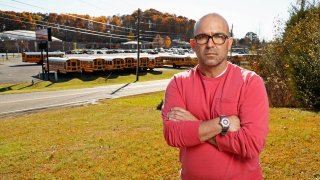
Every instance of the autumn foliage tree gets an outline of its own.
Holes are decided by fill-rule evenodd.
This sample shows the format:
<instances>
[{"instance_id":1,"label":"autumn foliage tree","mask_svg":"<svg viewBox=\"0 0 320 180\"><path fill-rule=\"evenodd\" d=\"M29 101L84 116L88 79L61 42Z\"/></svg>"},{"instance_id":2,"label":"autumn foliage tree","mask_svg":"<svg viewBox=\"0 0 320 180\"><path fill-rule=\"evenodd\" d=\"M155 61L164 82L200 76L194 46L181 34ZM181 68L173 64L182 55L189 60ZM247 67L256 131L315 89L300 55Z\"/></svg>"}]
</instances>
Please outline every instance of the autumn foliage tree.
<instances>
[{"instance_id":1,"label":"autumn foliage tree","mask_svg":"<svg viewBox=\"0 0 320 180\"><path fill-rule=\"evenodd\" d=\"M288 63L289 67L289 72L292 84L297 98L303 107L319 109L320 111L320 3L317 5L308 7L304 10L305 9L301 9L293 12L292 18L288 21L283 38L284 52L284 60Z\"/></svg>"},{"instance_id":2,"label":"autumn foliage tree","mask_svg":"<svg viewBox=\"0 0 320 180\"><path fill-rule=\"evenodd\" d=\"M159 34L157 35L156 35L153 41L153 43L154 47L159 48L163 47L164 45L164 40Z\"/></svg>"},{"instance_id":3,"label":"autumn foliage tree","mask_svg":"<svg viewBox=\"0 0 320 180\"><path fill-rule=\"evenodd\" d=\"M280 33L264 50L262 58L250 62L250 67L261 74L265 81L270 103L274 106L288 106L310 108L318 110L320 109L320 30L320 2L306 6L306 3L301 3L301 8L292 7L291 17L286 24L283 33Z\"/></svg>"},{"instance_id":4,"label":"autumn foliage tree","mask_svg":"<svg viewBox=\"0 0 320 180\"><path fill-rule=\"evenodd\" d=\"M110 31L113 34L112 41L116 43L132 40L130 38L126 38L129 33L136 33L137 25L137 11L135 11L130 15L118 15L94 17L88 15L68 14L63 14L51 13L47 14L23 12L21 13L10 11L0 11L0 31L17 30L27 30L34 31L39 28L44 28L48 26L53 27L53 36L65 41L72 42L95 42L108 43ZM192 37L195 21L182 16L178 16L174 14L163 13L154 9L142 11L140 19L140 28L142 35L140 40L145 41L152 42L159 31L163 37L169 36L173 39L178 39L187 41Z\"/></svg>"},{"instance_id":5,"label":"autumn foliage tree","mask_svg":"<svg viewBox=\"0 0 320 180\"><path fill-rule=\"evenodd\" d=\"M165 39L165 46L164 44L165 48L170 48L171 46L171 38L168 36L166 36Z\"/></svg>"}]
</instances>

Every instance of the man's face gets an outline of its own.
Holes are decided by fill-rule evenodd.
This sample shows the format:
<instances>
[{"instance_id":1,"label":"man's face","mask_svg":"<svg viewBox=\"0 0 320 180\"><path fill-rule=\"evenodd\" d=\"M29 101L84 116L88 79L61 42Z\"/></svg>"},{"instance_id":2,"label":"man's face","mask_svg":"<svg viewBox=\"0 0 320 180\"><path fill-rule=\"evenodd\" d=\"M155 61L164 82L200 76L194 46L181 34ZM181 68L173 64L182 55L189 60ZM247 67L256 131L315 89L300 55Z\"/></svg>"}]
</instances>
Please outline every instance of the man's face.
<instances>
[{"instance_id":1,"label":"man's face","mask_svg":"<svg viewBox=\"0 0 320 180\"><path fill-rule=\"evenodd\" d=\"M195 42L193 49L197 55L199 63L200 66L215 67L219 65L223 62L226 62L227 59L228 49L231 48L232 43L232 39L231 38L227 38L223 44L219 45L215 44L212 40L213 39L209 39L208 43L200 45ZM228 35L228 28L226 24L218 17L210 16L203 19L196 30L195 35L203 34L211 36L215 35L220 34Z\"/></svg>"}]
</instances>

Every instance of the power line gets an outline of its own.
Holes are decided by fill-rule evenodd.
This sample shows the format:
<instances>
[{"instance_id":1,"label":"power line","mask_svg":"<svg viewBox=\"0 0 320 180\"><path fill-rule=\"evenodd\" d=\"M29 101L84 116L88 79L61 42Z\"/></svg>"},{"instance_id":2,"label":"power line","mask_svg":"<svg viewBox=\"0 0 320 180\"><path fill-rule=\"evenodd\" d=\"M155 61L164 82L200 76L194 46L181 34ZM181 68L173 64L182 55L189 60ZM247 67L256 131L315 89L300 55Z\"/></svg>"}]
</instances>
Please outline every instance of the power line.
<instances>
[{"instance_id":1,"label":"power line","mask_svg":"<svg viewBox=\"0 0 320 180\"><path fill-rule=\"evenodd\" d=\"M81 2L95 8L96 9L100 10L104 12L108 11L104 9L103 9L100 7L90 3L83 0L80 0Z\"/></svg>"},{"instance_id":2,"label":"power line","mask_svg":"<svg viewBox=\"0 0 320 180\"><path fill-rule=\"evenodd\" d=\"M22 4L34 7L41 9L47 9L45 8L33 5L26 3L15 0L10 0L21 4Z\"/></svg>"},{"instance_id":3,"label":"power line","mask_svg":"<svg viewBox=\"0 0 320 180\"><path fill-rule=\"evenodd\" d=\"M71 17L80 19L85 20L87 21L96 23L108 26L110 26L113 31L118 31L127 33L129 32L115 29L113 28L117 28L126 29L131 31L135 31L135 29L131 28L127 28L114 25L108 23L104 23L88 19L73 15L69 14L65 14L64 13L60 14L63 15ZM49 9L41 7L26 3L15 0L10 0L12 1L23 4L28 6L35 7L41 9L45 9L50 11ZM110 34L110 36L118 36L115 34ZM11 6L11 7L16 8L16 7Z\"/></svg>"},{"instance_id":4,"label":"power line","mask_svg":"<svg viewBox=\"0 0 320 180\"><path fill-rule=\"evenodd\" d=\"M107 24L100 22L84 18L81 17L68 14L64 14L64 15L72 17L77 18L84 20L85 20L97 23L105 25L108 25L114 28L115 27L125 29L132 30L136 30L132 28L127 28L123 27L110 24L107 23ZM33 7L35 7L41 9L45 9L50 11L49 9L37 6L27 3L22 2L15 0L10 0L12 1L26 5Z\"/></svg>"},{"instance_id":5,"label":"power line","mask_svg":"<svg viewBox=\"0 0 320 180\"><path fill-rule=\"evenodd\" d=\"M84 32L80 32L75 30L66 29L58 27L56 27L40 24L33 23L20 20L18 20L2 17L0 16L1 19L3 19L19 22L23 22L23 23L35 25L45 27L51 27L56 29L65 30L72 32L80 33L90 35L104 37L111 38L109 37L116 39L124 39L128 41L129 40L131 39L125 38L114 37L98 34ZM20 36L34 38L34 36L29 36L16 34L8 33L4 33L7 34L11 35ZM139 40L143 43L149 43L149 41L147 41ZM143 38L146 39L148 38Z\"/></svg>"},{"instance_id":6,"label":"power line","mask_svg":"<svg viewBox=\"0 0 320 180\"><path fill-rule=\"evenodd\" d=\"M130 37L132 38L136 38L136 36L123 35L119 35L115 34L107 33L96 31L80 28L64 25L47 22L38 20L34 20L35 22L39 22L43 23L44 27L48 26L49 25L54 25L60 28L56 28L58 29L62 29L68 31L70 31L70 28L76 30L76 32L83 31L94 33L102 34L106 37L117 39L127 39L127 41ZM10 16L19 17L21 21L21 18L28 20L28 18L20 16L9 14L5 13L0 11L1 14L6 14L4 15ZM145 34L141 34L144 39L153 39L153 36L152 36ZM39 24L34 24L30 22L29 24L37 25L41 25L38 23ZM122 37L128 37L126 38L121 38ZM23 21L26 22L28 21ZM73 32L75 32L74 30ZM119 38L117 38L118 36Z\"/></svg>"},{"instance_id":7,"label":"power line","mask_svg":"<svg viewBox=\"0 0 320 180\"><path fill-rule=\"evenodd\" d=\"M70 29L65 29L66 27L69 28L75 29L79 31L79 30L92 32L95 33L106 34L108 38L109 37L134 37L136 36L120 35L114 34L101 32L97 31L90 30L86 29L80 28L64 25L52 23L38 20L35 20L36 22L40 22L48 24L50 24L58 26L58 27L63 26L65 27L64 30L68 30ZM0 11L0 13L11 16L15 16L15 15L8 14ZM17 17L25 19L27 19L26 17L18 16L15 17Z\"/></svg>"},{"instance_id":8,"label":"power line","mask_svg":"<svg viewBox=\"0 0 320 180\"><path fill-rule=\"evenodd\" d=\"M91 30L87 29L80 28L69 26L62 24L52 23L44 21L36 20L33 21L40 22L46 24L50 24L55 25L60 27L76 29L76 30L89 31L87 32L99 33L107 35L107 37L121 37L136 38L136 36L122 35L117 34L107 33L96 31ZM143 34L141 33L141 36L145 39L153 39L154 37L154 35L147 34ZM28 18L18 15L6 14L8 13L2 12L0 10L0 13L7 15L14 16L21 18L27 19ZM142 29L140 32L143 32ZM67 30L69 29L64 29Z\"/></svg>"},{"instance_id":9,"label":"power line","mask_svg":"<svg viewBox=\"0 0 320 180\"><path fill-rule=\"evenodd\" d=\"M29 24L45 27L51 27L56 29L65 30L78 33L84 34L97 36L110 38L111 36L107 36L105 35L92 33L86 32L76 31L78 30L65 29L58 27L51 26L39 24L28 22L20 20L10 19L11 18L0 17L0 18L12 21L21 22L28 24ZM113 38L116 39L121 39L130 40L129 38L111 37Z\"/></svg>"},{"instance_id":10,"label":"power line","mask_svg":"<svg viewBox=\"0 0 320 180\"><path fill-rule=\"evenodd\" d=\"M18 9L23 10L23 9L12 6L5 4L0 3L0 5L6 6L9 7L16 9Z\"/></svg>"},{"instance_id":11,"label":"power line","mask_svg":"<svg viewBox=\"0 0 320 180\"><path fill-rule=\"evenodd\" d=\"M111 27L112 28L117 28L124 29L132 31L136 31L137 30L133 28L123 27L119 26L108 23L105 24L105 23L100 22L84 18L77 16L76 16L69 14L62 14L64 15L80 19L88 21L93 22L100 24L106 25ZM15 0L12 0L12 1L26 5L34 7L41 9L46 9L50 11L49 9L41 7L26 3ZM180 35L182 34L176 33L167 32L153 31L144 31L146 32L162 34L175 34Z\"/></svg>"}]
</instances>

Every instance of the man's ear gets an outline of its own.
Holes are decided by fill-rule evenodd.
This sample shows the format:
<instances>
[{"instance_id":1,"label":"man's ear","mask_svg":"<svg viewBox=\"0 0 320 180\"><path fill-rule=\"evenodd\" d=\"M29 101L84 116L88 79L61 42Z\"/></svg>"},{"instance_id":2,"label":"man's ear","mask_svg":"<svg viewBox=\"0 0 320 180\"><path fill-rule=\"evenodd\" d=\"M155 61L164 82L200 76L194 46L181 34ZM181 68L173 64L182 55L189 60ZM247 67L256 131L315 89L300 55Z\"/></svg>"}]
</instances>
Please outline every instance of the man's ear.
<instances>
[{"instance_id":1,"label":"man's ear","mask_svg":"<svg viewBox=\"0 0 320 180\"><path fill-rule=\"evenodd\" d=\"M195 49L195 39L190 39L190 45L192 49Z\"/></svg>"},{"instance_id":2,"label":"man's ear","mask_svg":"<svg viewBox=\"0 0 320 180\"><path fill-rule=\"evenodd\" d=\"M233 38L231 36L228 40L228 50L231 50L232 45L233 41Z\"/></svg>"}]
</instances>

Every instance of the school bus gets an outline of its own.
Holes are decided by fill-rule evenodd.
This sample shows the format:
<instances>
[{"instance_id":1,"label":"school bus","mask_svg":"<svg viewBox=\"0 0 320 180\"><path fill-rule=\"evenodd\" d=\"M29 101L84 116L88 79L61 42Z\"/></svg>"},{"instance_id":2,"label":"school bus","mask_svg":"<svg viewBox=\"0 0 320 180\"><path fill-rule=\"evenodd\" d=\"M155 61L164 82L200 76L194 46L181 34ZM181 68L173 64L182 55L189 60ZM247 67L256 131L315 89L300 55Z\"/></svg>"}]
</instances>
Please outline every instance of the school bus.
<instances>
[{"instance_id":1,"label":"school bus","mask_svg":"<svg viewBox=\"0 0 320 180\"><path fill-rule=\"evenodd\" d=\"M41 52L23 52L22 55L22 62L35 63L40 64L42 63ZM51 57L64 57L65 53L63 52L48 52L48 56ZM46 52L43 52L43 59L47 59L47 55Z\"/></svg>"},{"instance_id":2,"label":"school bus","mask_svg":"<svg viewBox=\"0 0 320 180\"><path fill-rule=\"evenodd\" d=\"M100 71L104 71L105 67L104 67L105 65L104 64L105 60L99 57L79 57L76 59L80 60L81 71L84 72L89 72Z\"/></svg>"},{"instance_id":3,"label":"school bus","mask_svg":"<svg viewBox=\"0 0 320 180\"><path fill-rule=\"evenodd\" d=\"M143 70L147 70L148 69L148 65L149 57L145 56L143 56L138 59L140 59L139 68L141 68Z\"/></svg>"},{"instance_id":4,"label":"school bus","mask_svg":"<svg viewBox=\"0 0 320 180\"><path fill-rule=\"evenodd\" d=\"M81 70L80 61L76 58L69 57L67 58L53 57L49 57L49 70L51 71L55 71L58 73L63 73L65 74L73 72L80 72ZM48 72L47 65L47 60L44 61L45 65L44 67L46 72L47 70Z\"/></svg>"},{"instance_id":5,"label":"school bus","mask_svg":"<svg viewBox=\"0 0 320 180\"><path fill-rule=\"evenodd\" d=\"M196 66L198 64L198 60L196 54L190 54L192 55L188 56L190 60L190 65L192 66Z\"/></svg>"},{"instance_id":6,"label":"school bus","mask_svg":"<svg viewBox=\"0 0 320 180\"><path fill-rule=\"evenodd\" d=\"M134 69L136 66L136 58L132 56L133 57L127 57L123 58L125 59L125 69Z\"/></svg>"},{"instance_id":7,"label":"school bus","mask_svg":"<svg viewBox=\"0 0 320 180\"><path fill-rule=\"evenodd\" d=\"M179 68L183 66L190 66L190 62L185 58L188 56L182 55L170 55L166 56L162 56L163 61L164 65L172 65L174 69L175 68Z\"/></svg>"},{"instance_id":8,"label":"school bus","mask_svg":"<svg viewBox=\"0 0 320 180\"><path fill-rule=\"evenodd\" d=\"M153 70L156 66L156 57L159 57L157 56L143 56L144 58L148 58L147 64L147 68L150 70Z\"/></svg>"},{"instance_id":9,"label":"school bus","mask_svg":"<svg viewBox=\"0 0 320 180\"><path fill-rule=\"evenodd\" d=\"M123 57L117 56L107 56L103 57L99 57L102 58L105 60L105 68L103 69L108 70L123 70L125 67L125 61Z\"/></svg>"},{"instance_id":10,"label":"school bus","mask_svg":"<svg viewBox=\"0 0 320 180\"><path fill-rule=\"evenodd\" d=\"M163 62L163 58L160 56L156 56L155 59L155 67L158 68L163 67L164 63Z\"/></svg>"}]
</instances>

